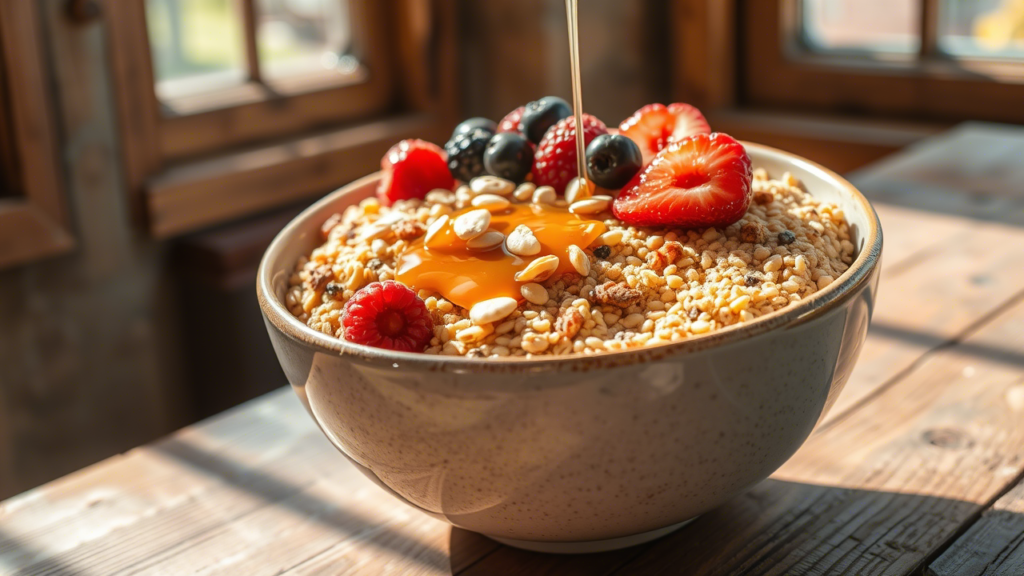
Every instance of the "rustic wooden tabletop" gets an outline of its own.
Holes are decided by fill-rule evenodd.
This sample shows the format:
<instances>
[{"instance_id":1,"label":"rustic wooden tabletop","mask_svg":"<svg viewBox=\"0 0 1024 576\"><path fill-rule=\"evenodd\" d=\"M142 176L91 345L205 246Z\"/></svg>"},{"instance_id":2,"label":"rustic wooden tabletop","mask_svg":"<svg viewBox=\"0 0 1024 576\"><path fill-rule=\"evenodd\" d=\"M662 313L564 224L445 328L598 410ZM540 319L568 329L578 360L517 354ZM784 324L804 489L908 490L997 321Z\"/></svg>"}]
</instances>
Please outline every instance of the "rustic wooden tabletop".
<instances>
[{"instance_id":1,"label":"rustic wooden tabletop","mask_svg":"<svg viewBox=\"0 0 1024 576\"><path fill-rule=\"evenodd\" d=\"M0 504L0 573L26 575L205 574L257 575L270 574L687 574L1024 575L1024 271L1024 130L971 124L914 147L853 177L874 200L886 233L881 288L870 334L855 372L838 404L799 452L769 480L668 537L640 547L590 556L553 556L523 552L449 526L401 504L369 482L335 452L289 390L276 392L158 442L106 461Z\"/></svg>"}]
</instances>

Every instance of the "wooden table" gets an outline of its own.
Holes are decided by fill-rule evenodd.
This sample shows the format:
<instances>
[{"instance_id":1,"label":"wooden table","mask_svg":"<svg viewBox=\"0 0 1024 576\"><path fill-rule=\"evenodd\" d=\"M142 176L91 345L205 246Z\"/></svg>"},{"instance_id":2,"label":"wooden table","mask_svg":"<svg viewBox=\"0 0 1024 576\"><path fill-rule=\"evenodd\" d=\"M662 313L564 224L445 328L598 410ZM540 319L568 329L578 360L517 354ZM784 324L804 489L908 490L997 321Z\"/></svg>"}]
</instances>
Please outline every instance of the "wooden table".
<instances>
[{"instance_id":1,"label":"wooden table","mask_svg":"<svg viewBox=\"0 0 1024 576\"><path fill-rule=\"evenodd\" d=\"M919 145L854 177L876 201L886 235L881 290L871 331L857 369L838 405L803 447L774 477L678 532L648 545L594 556L558 557L518 551L442 523L398 503L364 478L333 450L289 390L276 392L150 445L111 459L0 504L0 573L41 575L190 574L554 574L892 574L1021 576L1024 570L1024 272L1024 130L972 125Z\"/></svg>"}]
</instances>

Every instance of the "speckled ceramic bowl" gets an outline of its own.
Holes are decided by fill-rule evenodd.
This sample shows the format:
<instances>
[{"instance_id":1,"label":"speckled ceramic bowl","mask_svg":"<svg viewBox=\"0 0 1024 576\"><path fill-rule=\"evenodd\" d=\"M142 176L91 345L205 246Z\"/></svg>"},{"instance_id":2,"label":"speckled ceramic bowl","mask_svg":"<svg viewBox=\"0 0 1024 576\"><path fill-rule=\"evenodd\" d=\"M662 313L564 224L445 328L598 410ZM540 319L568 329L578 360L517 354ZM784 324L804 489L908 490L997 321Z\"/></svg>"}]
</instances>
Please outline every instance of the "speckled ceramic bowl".
<instances>
[{"instance_id":1,"label":"speckled ceramic bowl","mask_svg":"<svg viewBox=\"0 0 1024 576\"><path fill-rule=\"evenodd\" d=\"M766 478L797 450L840 393L853 367L866 334L876 292L882 240L878 220L867 200L841 177L806 160L762 146L746 144L755 164L778 176L787 170L801 179L812 194L842 206L854 230L858 256L851 268L832 285L796 305L747 324L661 347L588 356L538 360L510 359L500 361L392 352L339 341L312 330L290 315L282 302L289 274L298 258L319 244L319 226L332 214L373 194L377 176L366 178L327 196L292 221L267 249L258 274L258 296L272 342L289 381L323 432L363 473L404 501L455 525L519 547L553 552L588 552L628 546L661 536Z\"/></svg>"}]
</instances>

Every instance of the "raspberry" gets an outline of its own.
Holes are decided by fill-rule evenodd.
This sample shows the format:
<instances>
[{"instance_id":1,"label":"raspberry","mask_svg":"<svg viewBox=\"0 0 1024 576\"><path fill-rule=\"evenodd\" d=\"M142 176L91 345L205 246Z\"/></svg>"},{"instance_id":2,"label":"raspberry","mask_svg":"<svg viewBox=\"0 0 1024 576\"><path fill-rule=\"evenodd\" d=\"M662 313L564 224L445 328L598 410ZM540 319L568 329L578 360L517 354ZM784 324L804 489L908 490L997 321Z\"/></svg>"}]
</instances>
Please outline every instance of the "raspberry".
<instances>
[{"instance_id":1,"label":"raspberry","mask_svg":"<svg viewBox=\"0 0 1024 576\"><path fill-rule=\"evenodd\" d=\"M521 106L508 114L498 123L498 133L507 133L505 132L521 133L519 126L522 117L525 110L525 106Z\"/></svg>"},{"instance_id":2,"label":"raspberry","mask_svg":"<svg viewBox=\"0 0 1024 576\"><path fill-rule=\"evenodd\" d=\"M578 176L576 139L576 125L574 115L561 120L547 131L539 145L535 157L533 171L533 182L539 186L552 186L558 193L562 193L569 182ZM605 124L591 115L584 113L583 117L585 146L597 137L608 132Z\"/></svg>"},{"instance_id":3,"label":"raspberry","mask_svg":"<svg viewBox=\"0 0 1024 576\"><path fill-rule=\"evenodd\" d=\"M357 291L345 305L342 323L344 339L354 343L397 351L422 352L433 337L433 321L424 303L413 290L397 282L389 280L384 282L375 282Z\"/></svg>"},{"instance_id":4,"label":"raspberry","mask_svg":"<svg viewBox=\"0 0 1024 576\"><path fill-rule=\"evenodd\" d=\"M436 189L451 190L454 186L454 179L449 170L446 155L441 148L431 143L420 140L405 140L392 147L382 159L382 175L377 192L378 198L383 205L389 206L398 200L423 199L429 191Z\"/></svg>"}]
</instances>

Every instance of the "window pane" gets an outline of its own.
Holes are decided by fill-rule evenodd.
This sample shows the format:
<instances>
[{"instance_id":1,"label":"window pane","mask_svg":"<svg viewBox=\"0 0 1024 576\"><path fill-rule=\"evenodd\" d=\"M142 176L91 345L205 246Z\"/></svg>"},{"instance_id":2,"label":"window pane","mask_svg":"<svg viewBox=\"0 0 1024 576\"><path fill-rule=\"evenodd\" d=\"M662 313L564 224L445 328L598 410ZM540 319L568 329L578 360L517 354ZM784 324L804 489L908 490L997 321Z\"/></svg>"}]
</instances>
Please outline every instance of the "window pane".
<instances>
[{"instance_id":1,"label":"window pane","mask_svg":"<svg viewBox=\"0 0 1024 576\"><path fill-rule=\"evenodd\" d=\"M1024 3L1020 0L942 0L940 4L940 24L939 45L941 50L951 55L964 56L1010 58L1024 58Z\"/></svg>"},{"instance_id":2,"label":"window pane","mask_svg":"<svg viewBox=\"0 0 1024 576\"><path fill-rule=\"evenodd\" d=\"M242 82L246 76L240 14L234 0L146 0L147 21L158 94L164 98L212 91Z\"/></svg>"},{"instance_id":3,"label":"window pane","mask_svg":"<svg viewBox=\"0 0 1024 576\"><path fill-rule=\"evenodd\" d=\"M259 0L258 9L259 26L257 35L259 52L263 73L267 78L282 77L332 69L351 71L356 65L355 59L349 55L351 40L348 0Z\"/></svg>"},{"instance_id":4,"label":"window pane","mask_svg":"<svg viewBox=\"0 0 1024 576\"><path fill-rule=\"evenodd\" d=\"M911 53L918 51L920 46L920 0L802 0L803 32L808 46L817 51L832 52Z\"/></svg>"}]
</instances>

